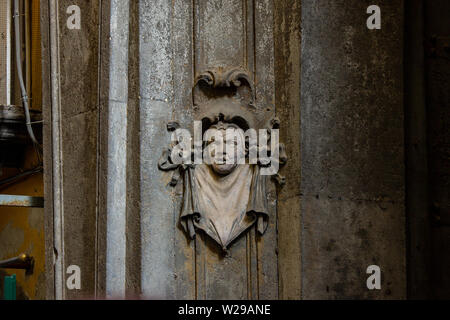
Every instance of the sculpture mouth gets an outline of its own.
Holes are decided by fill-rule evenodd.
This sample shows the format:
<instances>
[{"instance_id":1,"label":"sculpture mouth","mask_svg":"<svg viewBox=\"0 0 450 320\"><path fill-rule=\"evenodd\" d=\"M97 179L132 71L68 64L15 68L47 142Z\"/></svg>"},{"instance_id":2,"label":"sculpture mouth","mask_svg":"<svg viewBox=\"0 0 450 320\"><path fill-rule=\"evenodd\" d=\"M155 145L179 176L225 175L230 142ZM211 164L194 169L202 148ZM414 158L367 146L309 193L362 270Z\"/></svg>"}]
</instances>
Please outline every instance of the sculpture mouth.
<instances>
[{"instance_id":1,"label":"sculpture mouth","mask_svg":"<svg viewBox=\"0 0 450 320\"><path fill-rule=\"evenodd\" d=\"M235 164L213 164L212 167L214 172L222 176L230 174L232 172L233 172L237 165Z\"/></svg>"}]
</instances>

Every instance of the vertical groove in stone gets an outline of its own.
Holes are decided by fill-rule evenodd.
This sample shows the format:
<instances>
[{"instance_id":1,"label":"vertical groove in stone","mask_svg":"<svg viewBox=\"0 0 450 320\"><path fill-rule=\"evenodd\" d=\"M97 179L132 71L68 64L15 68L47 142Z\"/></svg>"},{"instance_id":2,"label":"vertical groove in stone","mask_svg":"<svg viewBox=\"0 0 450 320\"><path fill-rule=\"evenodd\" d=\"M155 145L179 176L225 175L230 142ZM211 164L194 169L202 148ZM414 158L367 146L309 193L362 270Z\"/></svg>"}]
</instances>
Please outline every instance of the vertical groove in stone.
<instances>
[{"instance_id":1,"label":"vertical groove in stone","mask_svg":"<svg viewBox=\"0 0 450 320\"><path fill-rule=\"evenodd\" d=\"M99 87L98 108L99 109L98 118L97 159L97 189L96 228L96 286L95 291L97 300L106 298L106 239L107 217L107 169L108 165L107 161L108 157L108 120L109 98L109 80L110 72L109 68L110 50L110 24L111 12L110 8L111 0L102 0L99 5L101 13L100 16L99 39L99 66L98 83Z\"/></svg>"},{"instance_id":2,"label":"vertical groove in stone","mask_svg":"<svg viewBox=\"0 0 450 320\"><path fill-rule=\"evenodd\" d=\"M42 1L40 10L41 14L42 63L42 108L44 121L43 125L44 173L44 196L46 204L44 210L45 219L44 222L45 248L45 271L46 275L45 280L46 288L45 299L50 300L55 299L55 269L54 262L55 256L54 247L54 215L53 172L53 150L52 131L53 127L52 120L52 95L51 58L50 13L49 1Z\"/></svg>"},{"instance_id":3,"label":"vertical groove in stone","mask_svg":"<svg viewBox=\"0 0 450 320\"><path fill-rule=\"evenodd\" d=\"M279 299L301 299L301 240L300 184L301 176L300 167L301 163L300 150L300 72L301 10L300 0L289 0L284 2L274 1L274 19L275 71L275 81L276 85L275 98L278 116L281 124L280 131L280 141L285 143L288 159L287 163L279 172L286 177L286 183L283 187L279 188L277 208L278 276L278 284Z\"/></svg>"},{"instance_id":4,"label":"vertical groove in stone","mask_svg":"<svg viewBox=\"0 0 450 320\"><path fill-rule=\"evenodd\" d=\"M129 43L128 82L128 108L127 131L127 204L126 227L127 235L126 239L127 243L126 250L126 297L133 299L139 297L141 290L141 239L140 232L141 228L140 209L140 139L140 127L139 90L140 86L139 63L139 3L136 1L130 1Z\"/></svg>"},{"instance_id":5,"label":"vertical groove in stone","mask_svg":"<svg viewBox=\"0 0 450 320\"><path fill-rule=\"evenodd\" d=\"M254 10L254 0L245 0L245 27L244 31L245 37L245 48L246 50L244 59L245 63L244 67L250 72L252 81L253 80L254 84L256 79L255 76L255 33ZM258 238L256 228L252 227L248 232L248 237L250 237L249 246L247 247L250 265L248 266L250 274L250 291L249 293L253 299L259 299L259 281L257 240Z\"/></svg>"},{"instance_id":6,"label":"vertical groove in stone","mask_svg":"<svg viewBox=\"0 0 450 320\"><path fill-rule=\"evenodd\" d=\"M430 242L431 228L429 216L427 142L427 114L425 88L424 31L424 2L420 0L410 0L405 3L405 20L409 22L405 24L405 136L406 192L407 244L407 264L408 274L407 279L408 299L425 299L430 298L430 278L431 246Z\"/></svg>"},{"instance_id":7,"label":"vertical groove in stone","mask_svg":"<svg viewBox=\"0 0 450 320\"><path fill-rule=\"evenodd\" d=\"M254 13L254 45L255 87L257 100L256 103L261 123L268 124L275 115L275 89L274 48L274 5L272 0L255 0L253 9ZM266 232L257 241L258 280L259 296L260 299L278 299L278 292L277 235L277 193L273 180L269 177L267 181L267 191L269 215L270 215Z\"/></svg>"},{"instance_id":8,"label":"vertical groove in stone","mask_svg":"<svg viewBox=\"0 0 450 320\"><path fill-rule=\"evenodd\" d=\"M57 1L49 1L50 21L50 25L51 61L51 79L52 83L51 87L52 123L52 156L53 170L52 175L53 179L52 183L53 189L53 207L54 231L53 229L54 239L53 247L56 251L54 268L55 284L55 299L60 300L64 298L64 257L63 240L64 236L63 231L63 210L62 179L63 175L62 170L61 137L60 119L61 115L61 109L59 67L59 60L58 7Z\"/></svg>"}]
</instances>

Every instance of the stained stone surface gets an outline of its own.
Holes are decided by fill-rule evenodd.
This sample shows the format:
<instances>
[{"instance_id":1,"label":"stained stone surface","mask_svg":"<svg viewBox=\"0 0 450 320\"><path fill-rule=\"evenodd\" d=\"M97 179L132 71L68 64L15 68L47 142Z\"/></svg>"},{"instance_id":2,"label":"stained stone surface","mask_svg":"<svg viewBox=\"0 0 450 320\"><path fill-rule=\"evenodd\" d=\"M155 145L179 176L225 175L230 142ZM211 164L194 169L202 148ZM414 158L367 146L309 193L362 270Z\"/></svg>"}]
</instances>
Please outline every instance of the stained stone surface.
<instances>
[{"instance_id":1,"label":"stained stone surface","mask_svg":"<svg viewBox=\"0 0 450 320\"><path fill-rule=\"evenodd\" d=\"M382 11L382 30L368 30L366 25L368 1L287 0L282 2L267 0L244 1L232 0L187 1L143 0L131 5L129 35L124 25L115 41L130 40L114 60L123 62L128 49L128 70L117 65L115 76L127 73L121 80L128 83L128 90L123 86L113 87L110 105L105 70L110 71L108 31L110 8L106 5L81 5L86 23L81 31L68 31L60 18L60 57L60 62L61 110L64 126L61 133L63 166L64 252L57 252L66 264L80 264L84 273L81 292L66 293L67 298L102 296L108 278L105 269L107 206L122 200L119 220L109 220L121 231L116 238L110 227L110 243L118 242L120 261L127 264L118 268L117 286L146 298L225 299L405 298L406 291L402 58L403 34L403 1L378 1ZM192 87L196 74L216 65L248 68L255 83L258 111L265 120L277 115L281 119L280 140L285 142L289 160L282 172L287 178L284 188L269 186L267 198L271 217L266 233L261 238L253 228L236 240L229 255L224 255L211 240L201 234L194 240L188 239L178 224L183 192L183 185L169 186L171 174L158 170L158 161L170 138L166 123L177 120L183 128L192 126L193 111ZM108 140L107 123L108 115L113 122L128 127L116 131L128 141L118 141L113 149L126 171L120 171L120 180L126 180L126 197L106 200ZM369 291L366 287L366 267L373 263L382 269L382 291ZM52 267L53 239L47 238L48 264ZM52 230L53 212L48 210L47 229ZM52 159L46 158L50 165L46 180L52 182ZM66 1L60 1L60 17L64 17ZM51 191L45 198L53 202ZM119 112L109 116L107 110ZM47 142L51 138L47 127Z\"/></svg>"},{"instance_id":2,"label":"stained stone surface","mask_svg":"<svg viewBox=\"0 0 450 320\"><path fill-rule=\"evenodd\" d=\"M380 30L368 30L366 25L368 1L319 1L302 1L301 116L301 154L302 280L302 295L304 299L353 298L398 299L406 296L404 185L404 161L402 64L403 28L403 1L379 1L382 17L382 26ZM382 273L382 290L369 291L366 286L366 268L373 263L379 265Z\"/></svg>"}]
</instances>

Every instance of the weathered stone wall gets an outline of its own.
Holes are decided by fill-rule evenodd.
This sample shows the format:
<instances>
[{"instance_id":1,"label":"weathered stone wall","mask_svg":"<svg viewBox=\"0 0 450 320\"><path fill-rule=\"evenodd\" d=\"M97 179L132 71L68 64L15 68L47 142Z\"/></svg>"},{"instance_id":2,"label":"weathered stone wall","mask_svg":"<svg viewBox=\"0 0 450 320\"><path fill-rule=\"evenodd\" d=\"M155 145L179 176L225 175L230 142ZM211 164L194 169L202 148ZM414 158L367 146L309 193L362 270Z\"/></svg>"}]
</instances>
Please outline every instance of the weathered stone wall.
<instances>
[{"instance_id":1,"label":"weathered stone wall","mask_svg":"<svg viewBox=\"0 0 450 320\"><path fill-rule=\"evenodd\" d=\"M403 1L378 1L382 16L382 30L367 30L365 9L372 3L368 1L302 1L301 148L302 297L306 299L331 298L406 298L404 184L403 87ZM373 264L380 266L382 273L382 290L369 291L366 286L366 268Z\"/></svg>"},{"instance_id":2,"label":"weathered stone wall","mask_svg":"<svg viewBox=\"0 0 450 320\"><path fill-rule=\"evenodd\" d=\"M169 185L170 174L158 170L157 163L162 152L171 139L166 124L172 120L178 121L183 128L192 129L194 110L192 92L195 76L211 67L240 67L248 70L255 85L258 118L269 119L280 108L275 105L275 94L273 1L267 0L248 1L230 0L208 1L176 1L171 4L165 1L141 1L139 15L140 44L139 49L140 91L140 176L142 269L141 288L145 297L215 299L257 299L278 298L279 277L277 251L279 246L284 253L288 238L281 243L277 241L277 196L272 183L268 188L270 212L269 228L262 237L257 236L254 226L232 244L231 254L224 255L212 240L200 233L195 240L187 239L178 222L182 200L183 186L181 182L174 188ZM298 260L298 256L292 255L288 258Z\"/></svg>"},{"instance_id":3,"label":"weathered stone wall","mask_svg":"<svg viewBox=\"0 0 450 320\"><path fill-rule=\"evenodd\" d=\"M99 107L99 41L100 7L99 1L66 1L42 1L43 77L43 93L45 173L46 226L46 254L47 298L92 298L95 292L97 268L97 162ZM66 290L66 268L71 265L78 265L82 271L82 286L80 290ZM67 28L67 8L74 4L80 7L82 15L82 24L80 30Z\"/></svg>"},{"instance_id":4,"label":"weathered stone wall","mask_svg":"<svg viewBox=\"0 0 450 320\"><path fill-rule=\"evenodd\" d=\"M50 46L43 49L57 59L47 60L47 104L46 115L52 117L52 128L46 127L47 147L46 169L47 199L54 206L46 209L48 235L47 250L57 244L56 297L70 298L112 295L134 297L141 293L148 298L290 298L404 298L406 294L404 182L403 92L403 1L381 1L382 30L368 30L366 24L368 1L233 1L130 1L129 7L123 3L104 1L86 4L80 0L84 23L81 31L67 31L64 19L56 20L56 11L65 18L66 1L50 1L48 20L59 25L59 34L52 28L47 30ZM158 170L157 161L170 139L166 126L168 121L178 120L184 128L192 124L192 85L196 73L214 65L236 65L246 67L253 73L259 106L264 117L276 114L281 119L281 140L286 143L289 161L281 173L287 176L286 186L269 192L272 216L267 234L258 238L254 228L234 244L231 256L224 257L209 239L202 236L191 242L177 225L183 186L169 187L170 175ZM70 263L82 267L82 291L64 291L65 269ZM382 269L382 291L368 291L366 268L374 263ZM128 14L128 27L109 18ZM47 263L51 271L53 254L48 251ZM110 29L121 31L110 36Z\"/></svg>"}]
</instances>

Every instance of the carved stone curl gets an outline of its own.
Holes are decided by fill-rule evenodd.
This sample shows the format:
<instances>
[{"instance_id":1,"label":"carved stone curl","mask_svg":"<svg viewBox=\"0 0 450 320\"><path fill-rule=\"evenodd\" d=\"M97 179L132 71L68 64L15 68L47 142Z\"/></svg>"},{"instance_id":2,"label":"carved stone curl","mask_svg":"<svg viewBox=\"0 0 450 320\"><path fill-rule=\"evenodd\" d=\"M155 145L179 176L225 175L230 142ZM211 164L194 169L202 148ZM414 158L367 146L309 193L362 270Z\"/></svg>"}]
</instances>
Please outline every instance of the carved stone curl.
<instances>
[{"instance_id":1,"label":"carved stone curl","mask_svg":"<svg viewBox=\"0 0 450 320\"><path fill-rule=\"evenodd\" d=\"M200 229L213 239L226 251L231 243L254 224L259 234L263 234L267 227L270 214L268 208L266 188L270 176L261 174L261 169L269 165L258 162L253 164L247 162L242 164L214 163L209 164L203 163L194 165L192 161L180 164L175 163L172 158L175 141L168 149L164 151L158 165L159 169L165 171L173 171L172 179L169 184L174 187L182 177L183 183L183 202L180 215L180 223L188 235L193 238ZM250 110L255 101L253 84L249 75L244 69L226 69L218 68L201 73L195 80L194 88L200 83L212 89L207 100L203 100L197 107L196 119L202 122L202 139L209 129L222 130L226 141L228 129L245 140L244 130L252 129L266 129L270 138L272 129L279 129L279 119L274 118L267 126L257 126L255 110ZM224 93L223 88L237 88L241 86L247 86L251 93L251 102L246 102L237 98L228 92ZM279 157L272 160L278 162L277 166L282 166L287 159L283 144L279 144ZM177 123L172 122L167 125L169 131L174 131L179 127ZM284 178L277 173L274 180L280 184L284 184ZM252 147L245 143L245 151L247 156ZM223 153L223 159L236 156ZM208 143L203 140L202 151L206 148ZM270 146L266 146L269 155L271 153ZM192 151L190 159L194 158Z\"/></svg>"}]
</instances>

